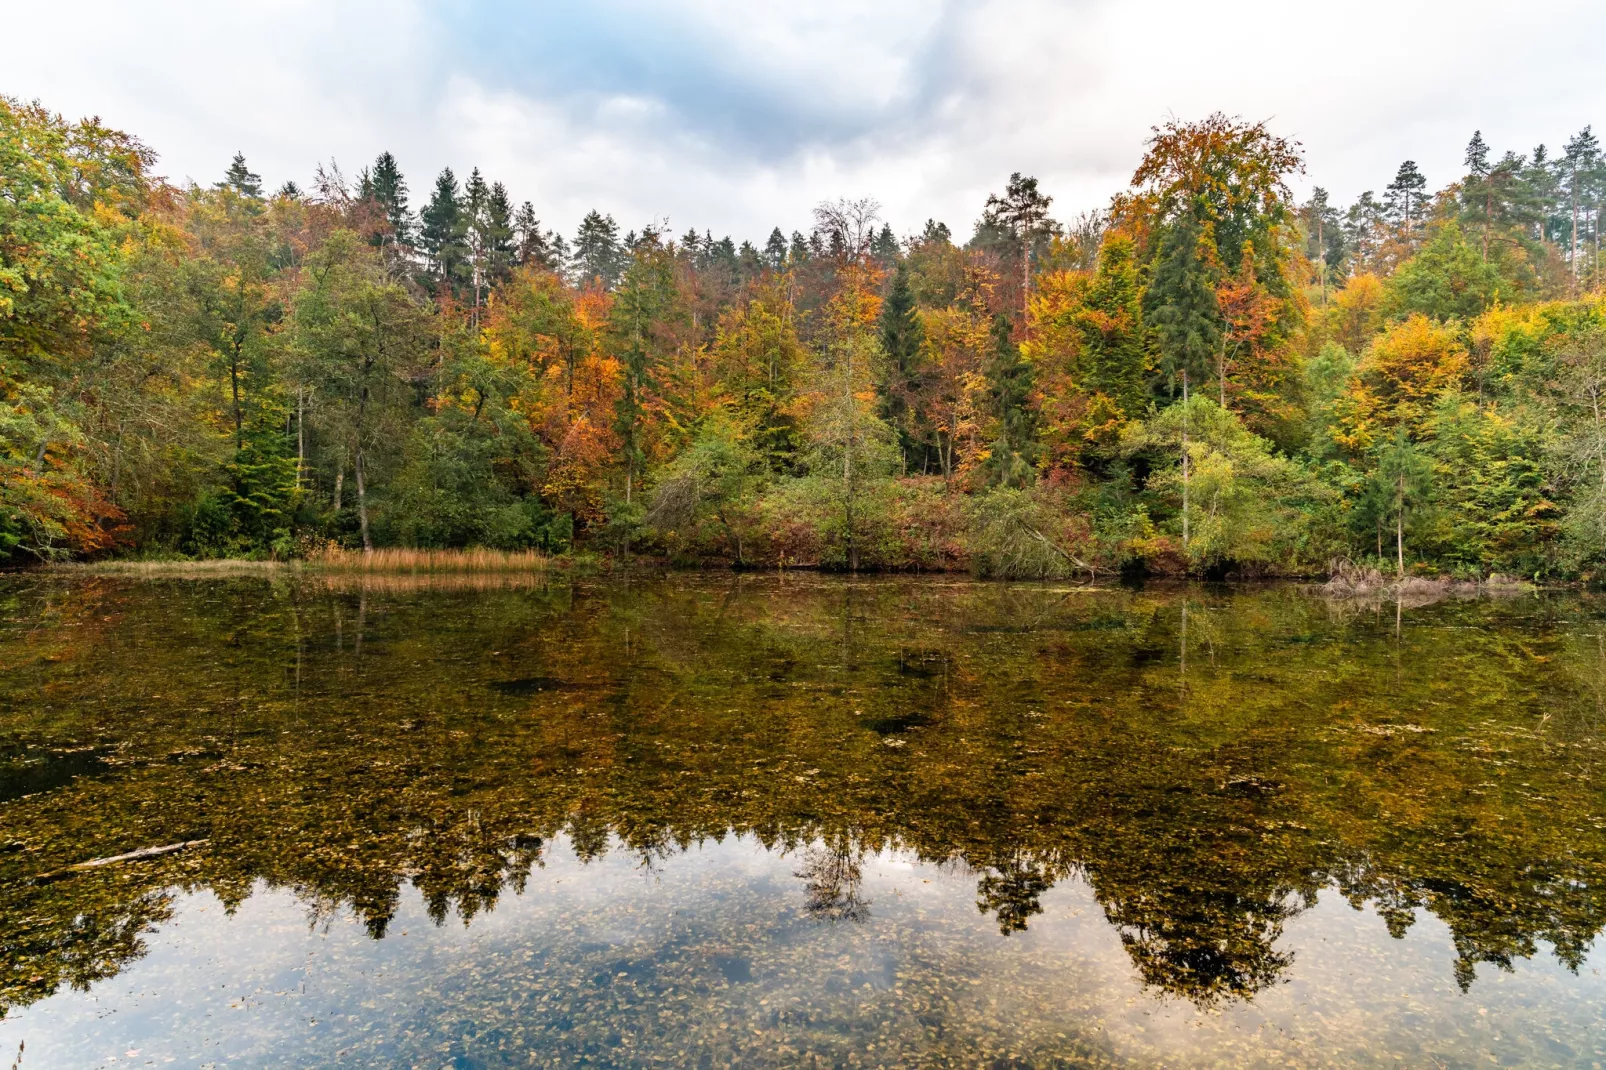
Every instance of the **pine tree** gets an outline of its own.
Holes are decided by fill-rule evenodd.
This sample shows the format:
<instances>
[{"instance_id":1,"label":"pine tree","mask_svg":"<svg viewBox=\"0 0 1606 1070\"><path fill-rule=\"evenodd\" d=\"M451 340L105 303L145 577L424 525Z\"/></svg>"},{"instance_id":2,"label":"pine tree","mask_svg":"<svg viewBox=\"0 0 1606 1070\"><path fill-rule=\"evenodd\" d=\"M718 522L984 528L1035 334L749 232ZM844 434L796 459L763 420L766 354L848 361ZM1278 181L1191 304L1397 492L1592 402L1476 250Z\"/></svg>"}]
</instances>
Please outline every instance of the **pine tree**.
<instances>
[{"instance_id":1,"label":"pine tree","mask_svg":"<svg viewBox=\"0 0 1606 1070\"><path fill-rule=\"evenodd\" d=\"M935 243L940 244L952 244L952 234L950 228L944 223L928 218L925 224L919 240L921 244Z\"/></svg>"},{"instance_id":2,"label":"pine tree","mask_svg":"<svg viewBox=\"0 0 1606 1070\"><path fill-rule=\"evenodd\" d=\"M1394 179L1385 189L1384 203L1390 218L1408 239L1422 225L1423 204L1427 182L1414 161L1408 160L1401 164Z\"/></svg>"},{"instance_id":3,"label":"pine tree","mask_svg":"<svg viewBox=\"0 0 1606 1070\"><path fill-rule=\"evenodd\" d=\"M1586 127L1566 143L1559 165L1561 185L1566 194L1566 206L1568 213L1568 258L1571 270L1573 287L1576 292L1580 271L1580 212L1586 210L1589 199L1588 187L1592 176L1600 162L1600 145L1590 127Z\"/></svg>"},{"instance_id":4,"label":"pine tree","mask_svg":"<svg viewBox=\"0 0 1606 1070\"><path fill-rule=\"evenodd\" d=\"M1038 191L1038 179L1015 172L1010 176L1004 196L989 194L979 229L989 228L1008 234L1018 246L1021 261L1022 297L1022 311L1023 317L1029 304L1032 260L1046 242L1060 230L1059 225L1046 214L1053 198Z\"/></svg>"},{"instance_id":5,"label":"pine tree","mask_svg":"<svg viewBox=\"0 0 1606 1070\"><path fill-rule=\"evenodd\" d=\"M788 254L789 263L794 266L801 265L810 259L811 249L807 239L800 231L794 230L790 239L790 246Z\"/></svg>"},{"instance_id":6,"label":"pine tree","mask_svg":"<svg viewBox=\"0 0 1606 1070\"><path fill-rule=\"evenodd\" d=\"M219 189L232 189L243 197L258 199L262 198L262 186L260 176L250 171L242 152L236 152L222 182L216 183Z\"/></svg>"}]
</instances>

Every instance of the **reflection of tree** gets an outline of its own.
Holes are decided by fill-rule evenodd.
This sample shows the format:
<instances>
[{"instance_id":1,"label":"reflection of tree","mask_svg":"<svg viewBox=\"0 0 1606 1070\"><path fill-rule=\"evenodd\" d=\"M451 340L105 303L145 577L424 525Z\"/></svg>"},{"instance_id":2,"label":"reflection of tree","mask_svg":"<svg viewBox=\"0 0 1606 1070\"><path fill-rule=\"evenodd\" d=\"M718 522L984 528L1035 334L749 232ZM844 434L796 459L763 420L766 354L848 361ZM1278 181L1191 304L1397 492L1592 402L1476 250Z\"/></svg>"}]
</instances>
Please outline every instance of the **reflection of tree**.
<instances>
[{"instance_id":1,"label":"reflection of tree","mask_svg":"<svg viewBox=\"0 0 1606 1070\"><path fill-rule=\"evenodd\" d=\"M995 869L989 870L978 883L977 906L982 913L994 913L1002 934L1027 930L1028 919L1044 910L1039 898L1057 883L1045 870L1044 865L1023 852L1016 852Z\"/></svg>"},{"instance_id":2,"label":"reflection of tree","mask_svg":"<svg viewBox=\"0 0 1606 1070\"><path fill-rule=\"evenodd\" d=\"M83 992L93 983L113 977L147 952L142 936L171 918L171 896L158 891L135 892L125 901L117 893L128 894L120 884L99 876L80 881L80 887L46 886L47 893L20 904L21 909L12 912L11 892L5 891L7 908L0 922L0 1018L12 1004L27 1004L51 994L63 983ZM50 901L45 911L35 913L42 900Z\"/></svg>"},{"instance_id":3,"label":"reflection of tree","mask_svg":"<svg viewBox=\"0 0 1606 1070\"><path fill-rule=\"evenodd\" d=\"M862 923L870 917L870 901L862 897L862 850L844 839L831 845L817 844L807 848L794 875L805 882L805 913L818 920Z\"/></svg>"},{"instance_id":4,"label":"reflection of tree","mask_svg":"<svg viewBox=\"0 0 1606 1070\"><path fill-rule=\"evenodd\" d=\"M1606 836L1595 825L1601 746L1577 716L1535 725L1534 713L1594 703L1589 681L1606 678L1600 649L1482 624L1482 603L1435 605L1457 638L1396 676L1393 625L1277 592L1191 605L1188 690L1178 694L1175 598L1117 592L1064 598L1023 588L860 584L847 610L836 586L774 588L747 576L735 588L653 583L524 591L373 593L360 663L349 639L357 595L217 583L204 588L49 587L5 607L5 618L33 621L23 657L0 630L1 708L11 709L0 757L69 740L115 741L118 764L6 802L0 845L0 1008L113 973L141 951L139 932L162 919L164 887L208 888L231 909L265 881L326 912L346 908L382 937L410 882L436 920L476 918L539 862L544 843L564 834L584 862L618 845L652 864L702 841L740 833L798 860L811 915L863 922L862 859L889 844L978 875L977 902L1007 934L1028 928L1054 881L1083 872L1146 984L1200 1002L1247 998L1288 971L1276 944L1287 916L1329 884L1378 911L1396 936L1424 909L1449 925L1463 984L1481 963L1506 966L1546 945L1575 969L1606 916ZM33 875L132 848L206 838L207 849L35 887ZM533 693L489 686L525 677L549 682Z\"/></svg>"},{"instance_id":5,"label":"reflection of tree","mask_svg":"<svg viewBox=\"0 0 1606 1070\"><path fill-rule=\"evenodd\" d=\"M1105 910L1145 983L1203 1006L1225 999L1246 999L1279 980L1293 956L1274 949L1284 921L1296 911L1284 897L1249 898L1228 889L1205 889L1178 884L1168 888L1147 889L1124 900L1105 900Z\"/></svg>"}]
</instances>

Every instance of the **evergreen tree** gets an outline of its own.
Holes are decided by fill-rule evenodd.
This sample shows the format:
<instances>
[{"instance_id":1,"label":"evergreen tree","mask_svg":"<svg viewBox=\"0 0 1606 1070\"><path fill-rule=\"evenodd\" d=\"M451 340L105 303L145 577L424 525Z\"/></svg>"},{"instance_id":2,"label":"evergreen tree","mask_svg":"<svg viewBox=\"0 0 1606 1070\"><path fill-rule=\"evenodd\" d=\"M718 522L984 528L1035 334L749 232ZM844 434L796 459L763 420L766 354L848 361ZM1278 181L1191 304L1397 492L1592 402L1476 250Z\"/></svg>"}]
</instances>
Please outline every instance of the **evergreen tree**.
<instances>
[{"instance_id":1,"label":"evergreen tree","mask_svg":"<svg viewBox=\"0 0 1606 1070\"><path fill-rule=\"evenodd\" d=\"M1330 202L1328 191L1321 187L1313 187L1310 200L1299 210L1306 237L1305 253L1308 259L1317 266L1319 279L1324 290L1330 277L1336 274L1342 263L1344 254L1344 227L1337 210Z\"/></svg>"},{"instance_id":2,"label":"evergreen tree","mask_svg":"<svg viewBox=\"0 0 1606 1070\"><path fill-rule=\"evenodd\" d=\"M500 181L491 185L484 218L484 241L486 246L488 275L493 284L500 283L507 278L516 259L516 233L513 216L513 210L505 187Z\"/></svg>"},{"instance_id":3,"label":"evergreen tree","mask_svg":"<svg viewBox=\"0 0 1606 1070\"><path fill-rule=\"evenodd\" d=\"M952 234L950 228L944 223L928 218L925 224L919 240L922 244L936 243L941 244L952 244Z\"/></svg>"},{"instance_id":4,"label":"evergreen tree","mask_svg":"<svg viewBox=\"0 0 1606 1070\"><path fill-rule=\"evenodd\" d=\"M978 233L994 233L1007 235L1018 247L1022 285L1022 311L1024 316L1030 297L1031 263L1051 238L1060 232L1060 226L1046 214L1053 198L1040 192L1037 179L1015 172L1010 177L1003 196L989 194L982 220L978 225Z\"/></svg>"},{"instance_id":5,"label":"evergreen tree","mask_svg":"<svg viewBox=\"0 0 1606 1070\"><path fill-rule=\"evenodd\" d=\"M1581 270L1580 242L1587 234L1588 221L1587 210L1590 198L1590 186L1601 159L1599 140L1587 126L1566 143L1558 168L1561 189L1565 195L1568 218L1566 226L1567 242L1566 248L1575 290ZM1580 214L1584 213L1584 232L1580 230Z\"/></svg>"},{"instance_id":6,"label":"evergreen tree","mask_svg":"<svg viewBox=\"0 0 1606 1070\"><path fill-rule=\"evenodd\" d=\"M1408 160L1401 164L1395 177L1385 189L1384 203L1390 220L1408 237L1422 225L1424 213L1423 204L1427 182L1414 161Z\"/></svg>"},{"instance_id":7,"label":"evergreen tree","mask_svg":"<svg viewBox=\"0 0 1606 1070\"><path fill-rule=\"evenodd\" d=\"M381 207L391 232L381 244L408 246L412 240L412 226L408 203L408 188L393 154L387 151L380 153L370 171L365 174L367 188L364 194Z\"/></svg>"},{"instance_id":8,"label":"evergreen tree","mask_svg":"<svg viewBox=\"0 0 1606 1070\"><path fill-rule=\"evenodd\" d=\"M1186 389L1188 381L1201 381L1210 375L1216 348L1220 343L1222 330L1215 288L1217 271L1203 253L1201 228L1192 212L1182 212L1164 228L1144 302L1145 320L1155 333L1164 367L1170 377Z\"/></svg>"},{"instance_id":9,"label":"evergreen tree","mask_svg":"<svg viewBox=\"0 0 1606 1070\"><path fill-rule=\"evenodd\" d=\"M922 384L921 351L924 334L910 282L907 262L899 261L889 291L882 305L880 320L882 348L886 357L887 376L882 392L880 415L897 433L906 471L924 467L928 438L923 429L916 426L919 415L918 401Z\"/></svg>"},{"instance_id":10,"label":"evergreen tree","mask_svg":"<svg viewBox=\"0 0 1606 1070\"><path fill-rule=\"evenodd\" d=\"M584 218L577 232L572 255L572 265L577 279L582 285L598 281L606 289L613 289L618 283L626 262L626 255L619 241L618 225L613 218L592 210Z\"/></svg>"},{"instance_id":11,"label":"evergreen tree","mask_svg":"<svg viewBox=\"0 0 1606 1070\"><path fill-rule=\"evenodd\" d=\"M552 230L543 230L531 203L527 201L520 206L513 221L514 247L515 262L520 266L528 267L535 266L561 275L569 260L566 242Z\"/></svg>"},{"instance_id":12,"label":"evergreen tree","mask_svg":"<svg viewBox=\"0 0 1606 1070\"><path fill-rule=\"evenodd\" d=\"M898 259L901 251L899 245L888 224L884 224L871 246L871 254L877 258L889 263Z\"/></svg>"},{"instance_id":13,"label":"evergreen tree","mask_svg":"<svg viewBox=\"0 0 1606 1070\"><path fill-rule=\"evenodd\" d=\"M987 375L998 431L987 461L989 482L1002 486L1024 487L1032 482L1035 427L1030 402L1033 385L1032 366L1022 358L1020 347L1013 339L1009 318L1000 312L994 319L992 330L994 344L992 357Z\"/></svg>"},{"instance_id":14,"label":"evergreen tree","mask_svg":"<svg viewBox=\"0 0 1606 1070\"><path fill-rule=\"evenodd\" d=\"M250 171L242 152L236 152L222 182L217 183L218 189L232 189L243 197L258 199L262 198L262 186L260 176Z\"/></svg>"},{"instance_id":15,"label":"evergreen tree","mask_svg":"<svg viewBox=\"0 0 1606 1070\"><path fill-rule=\"evenodd\" d=\"M794 230L791 236L788 256L790 264L794 266L803 264L809 260L811 255L811 248L809 242L801 232Z\"/></svg>"},{"instance_id":16,"label":"evergreen tree","mask_svg":"<svg viewBox=\"0 0 1606 1070\"><path fill-rule=\"evenodd\" d=\"M759 250L748 241L744 240L738 251L738 258L741 276L743 280L749 280L757 277L762 271L765 265Z\"/></svg>"},{"instance_id":17,"label":"evergreen tree","mask_svg":"<svg viewBox=\"0 0 1606 1070\"><path fill-rule=\"evenodd\" d=\"M463 280L467 259L465 214L456 179L450 168L445 168L438 177L430 200L420 213L419 244L426 257L429 270L439 285L454 289Z\"/></svg>"},{"instance_id":18,"label":"evergreen tree","mask_svg":"<svg viewBox=\"0 0 1606 1070\"><path fill-rule=\"evenodd\" d=\"M776 227L772 231L766 243L763 256L765 264L772 270L778 271L786 267L787 247L787 240L780 228Z\"/></svg>"}]
</instances>

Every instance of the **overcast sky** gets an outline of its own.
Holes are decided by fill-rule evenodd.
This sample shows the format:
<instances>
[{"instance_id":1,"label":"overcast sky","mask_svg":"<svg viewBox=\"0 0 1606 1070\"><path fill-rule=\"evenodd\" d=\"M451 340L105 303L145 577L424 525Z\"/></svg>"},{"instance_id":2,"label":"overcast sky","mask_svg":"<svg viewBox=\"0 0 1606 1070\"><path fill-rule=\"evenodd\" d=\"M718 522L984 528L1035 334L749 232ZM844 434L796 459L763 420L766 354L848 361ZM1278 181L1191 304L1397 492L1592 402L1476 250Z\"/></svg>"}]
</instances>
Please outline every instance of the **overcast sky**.
<instances>
[{"instance_id":1,"label":"overcast sky","mask_svg":"<svg viewBox=\"0 0 1606 1070\"><path fill-rule=\"evenodd\" d=\"M158 171L176 181L215 182L237 148L273 188L290 178L305 186L318 162L334 158L349 175L386 148L398 156L418 207L442 165L465 175L475 164L567 235L590 207L613 213L627 229L657 220L762 241L772 226L807 229L811 205L833 196L875 196L900 235L935 216L965 237L985 197L1017 170L1038 176L1062 218L1103 204L1131 176L1151 125L1219 110L1261 120L1304 145L1310 173L1296 185L1324 184L1342 201L1387 182L1402 159L1415 158L1435 188L1456 177L1467 138L1479 127L1497 151L1557 145L1586 123L1606 123L1606 4L1599 0L1360 0L1323 4L1238 0L910 2L906 0L595 0L572 4L479 0L436 3L299 0L251 4L149 0L0 1L0 24L7 27L0 93L38 100L73 117L94 114L141 137L161 155Z\"/></svg>"}]
</instances>

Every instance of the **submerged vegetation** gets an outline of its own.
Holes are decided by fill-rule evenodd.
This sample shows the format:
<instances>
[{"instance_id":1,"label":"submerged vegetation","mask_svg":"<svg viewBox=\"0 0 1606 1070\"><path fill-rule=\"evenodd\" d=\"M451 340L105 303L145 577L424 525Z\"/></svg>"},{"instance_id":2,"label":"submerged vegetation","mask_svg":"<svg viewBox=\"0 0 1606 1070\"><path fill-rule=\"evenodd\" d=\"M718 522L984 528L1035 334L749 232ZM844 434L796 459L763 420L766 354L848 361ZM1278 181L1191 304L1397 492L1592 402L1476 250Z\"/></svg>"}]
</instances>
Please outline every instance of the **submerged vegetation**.
<instances>
[{"instance_id":1,"label":"submerged vegetation","mask_svg":"<svg viewBox=\"0 0 1606 1070\"><path fill-rule=\"evenodd\" d=\"M1455 601L1412 611L1306 598L1284 587L1239 594L761 577L558 584L507 595L393 588L385 580L332 588L309 573L278 572L203 585L35 574L0 590L0 701L10 712L0 736L0 1011L113 974L142 953L145 928L166 918L168 887L208 888L232 908L262 882L291 890L318 911L351 910L375 938L387 934L405 886L419 888L436 922L488 911L561 836L584 861L621 849L649 868L734 833L800 857L798 900L812 914L853 923L873 916L853 888L861 859L888 847L974 875L977 905L1005 935L1030 929L1056 883L1085 879L1145 985L1204 1006L1247 1000L1297 967L1279 944L1284 926L1325 894L1372 906L1396 937L1429 913L1450 929L1458 985L1542 951L1576 970L1606 917L1606 832L1599 821L1600 718L1606 693L1597 604L1584 598ZM169 849L136 863L73 867L150 848Z\"/></svg>"},{"instance_id":2,"label":"submerged vegetation","mask_svg":"<svg viewBox=\"0 0 1606 1070\"><path fill-rule=\"evenodd\" d=\"M330 164L310 187L268 190L239 155L215 186L177 188L153 176L155 154L130 135L4 99L0 120L0 561L91 556L301 557L331 542L348 549L481 547L514 554L643 553L679 562L862 569L970 569L986 575L1325 574L1332 568L1595 579L1606 562L1606 320L1599 224L1606 164L1589 129L1552 151L1498 155L1474 134L1462 173L1436 192L1408 160L1384 189L1341 210L1320 187L1298 204L1288 182L1304 168L1299 148L1264 127L1220 116L1156 128L1129 186L1104 209L1061 223L1035 179L1017 174L985 204L967 242L936 220L898 237L869 199L820 204L807 230L774 230L762 244L648 227L621 235L613 217L592 211L569 242L479 172L441 172L416 213L398 163L386 152L351 180Z\"/></svg>"}]
</instances>

